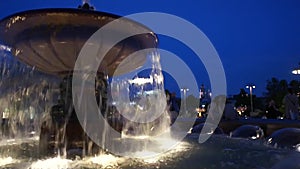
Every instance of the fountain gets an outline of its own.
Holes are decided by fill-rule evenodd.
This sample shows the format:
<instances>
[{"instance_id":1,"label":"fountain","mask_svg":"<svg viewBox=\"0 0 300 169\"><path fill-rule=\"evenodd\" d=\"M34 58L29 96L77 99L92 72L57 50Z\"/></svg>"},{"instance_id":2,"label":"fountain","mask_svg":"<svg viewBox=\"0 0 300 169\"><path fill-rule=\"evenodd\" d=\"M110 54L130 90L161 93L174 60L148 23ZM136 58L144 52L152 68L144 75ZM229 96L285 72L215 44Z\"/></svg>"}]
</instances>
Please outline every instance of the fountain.
<instances>
[{"instance_id":1,"label":"fountain","mask_svg":"<svg viewBox=\"0 0 300 169\"><path fill-rule=\"evenodd\" d=\"M56 94L56 103L47 109L50 113L41 121L40 142L39 150L41 155L46 155L54 153L66 154L69 150L76 149L89 149L89 152L82 153L91 153L96 146L92 145L88 145L90 140L79 123L74 110L72 100L72 76L75 63L81 49L90 36L103 26L108 23L119 18L119 16L101 12L94 11L86 2L78 9L47 9L26 11L9 16L1 20L0 26L1 32L0 34L1 40L4 44L11 47L11 53L22 62L43 73L50 74L63 79ZM124 66L128 69L123 69L122 73L130 72L144 64L146 60L146 54L130 55L136 51L149 48L156 48L158 40L156 36L151 30L140 24L128 19L125 21L131 24L132 29L139 30L147 30L147 33L142 34L129 37L119 42L104 56L104 60L99 67L96 80L95 95L102 114L105 115L109 108L107 105L107 77L114 75L118 75L115 71L122 62L127 56L131 55L131 61L130 66ZM104 45L111 40L103 38L97 45ZM124 28L124 32L119 32L111 30L114 35L127 33ZM117 131L122 132L120 127ZM56 152L49 151L55 150Z\"/></svg>"},{"instance_id":2,"label":"fountain","mask_svg":"<svg viewBox=\"0 0 300 169\"><path fill-rule=\"evenodd\" d=\"M271 168L274 163L276 168L283 168L287 163L294 168L297 164L291 165L290 161L294 161L300 156L295 151L281 150L264 145L260 139L250 140L227 137L222 130L213 131L214 129L205 134L216 133L213 137L203 144L198 143L199 132L203 127L203 123L196 126L184 141L177 145L170 138L172 134L157 140L150 139L169 129L170 119L167 113L145 124L145 117L152 119L145 113L158 111L165 108L162 78L159 65L159 55L155 50L150 52L134 54L138 50L157 47L158 43L156 35L148 28L132 20L124 19L135 29L147 30L147 33L132 36L119 42L104 56L104 60L98 67L92 90L99 109L99 114L103 115L108 123L119 134L112 140L116 143L128 143L127 148L113 147L119 149L120 154L133 149L131 157L154 156L154 158L130 158L107 153L105 144L99 144L86 133L79 121L72 101L73 97L71 89L73 76L85 70L73 71L74 66L81 49L88 38L101 27L119 18L119 16L95 11L86 2L78 9L44 9L27 11L8 16L0 21L0 42L6 46L0 46L1 59L0 64L1 81L0 86L0 108L3 113L2 119L0 147L0 168L55 168L177 168ZM131 79L119 80L110 78L114 76L123 76L119 73L128 73L139 68L146 63L149 55L152 64L156 65L148 77L135 76ZM116 71L122 62L130 56L130 63L122 67L122 71ZM129 98L122 97L122 93L128 92L128 88L134 89ZM110 38L101 39L101 46L110 43ZM168 151L163 145L174 145L178 147ZM157 103L157 100L162 102L149 109L149 104ZM134 114L136 113L145 114L144 119ZM115 34L127 33L110 30ZM169 151L158 156L156 152L164 152ZM8 53L12 53L16 57L11 57ZM106 138L99 142L107 142ZM109 137L109 132L103 134ZM277 138L275 134L273 141ZM275 164L277 161L283 162Z\"/></svg>"}]
</instances>

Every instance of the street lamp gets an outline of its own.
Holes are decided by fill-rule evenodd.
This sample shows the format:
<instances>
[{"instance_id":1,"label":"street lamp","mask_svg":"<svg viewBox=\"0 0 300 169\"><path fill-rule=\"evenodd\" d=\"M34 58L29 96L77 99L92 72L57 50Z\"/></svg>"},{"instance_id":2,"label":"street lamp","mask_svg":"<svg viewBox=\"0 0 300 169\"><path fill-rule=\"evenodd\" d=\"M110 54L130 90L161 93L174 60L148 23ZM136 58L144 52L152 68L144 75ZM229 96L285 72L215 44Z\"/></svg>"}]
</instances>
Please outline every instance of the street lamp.
<instances>
[{"instance_id":1,"label":"street lamp","mask_svg":"<svg viewBox=\"0 0 300 169\"><path fill-rule=\"evenodd\" d=\"M300 74L300 68L296 69L295 68L292 72L293 74L298 75Z\"/></svg>"},{"instance_id":2,"label":"street lamp","mask_svg":"<svg viewBox=\"0 0 300 169\"><path fill-rule=\"evenodd\" d=\"M253 112L253 101L252 97L253 89L255 89L256 86L252 84L248 84L250 85L246 85L246 88L250 90L250 100L251 108L251 112Z\"/></svg>"},{"instance_id":3,"label":"street lamp","mask_svg":"<svg viewBox=\"0 0 300 169\"><path fill-rule=\"evenodd\" d=\"M294 69L292 72L292 74L299 75L300 73L300 64L299 62L299 67Z\"/></svg>"},{"instance_id":4,"label":"street lamp","mask_svg":"<svg viewBox=\"0 0 300 169\"><path fill-rule=\"evenodd\" d=\"M300 75L300 62L298 68L295 68L292 72L292 74L296 75ZM300 87L300 86L298 86L298 90ZM299 94L297 91L297 96ZM298 83L299 85L299 81L297 81Z\"/></svg>"},{"instance_id":5,"label":"street lamp","mask_svg":"<svg viewBox=\"0 0 300 169\"><path fill-rule=\"evenodd\" d=\"M184 105L184 111L186 112L187 111L186 100L186 94L189 90L189 88L183 87L185 88L181 88L182 93L183 91Z\"/></svg>"}]
</instances>

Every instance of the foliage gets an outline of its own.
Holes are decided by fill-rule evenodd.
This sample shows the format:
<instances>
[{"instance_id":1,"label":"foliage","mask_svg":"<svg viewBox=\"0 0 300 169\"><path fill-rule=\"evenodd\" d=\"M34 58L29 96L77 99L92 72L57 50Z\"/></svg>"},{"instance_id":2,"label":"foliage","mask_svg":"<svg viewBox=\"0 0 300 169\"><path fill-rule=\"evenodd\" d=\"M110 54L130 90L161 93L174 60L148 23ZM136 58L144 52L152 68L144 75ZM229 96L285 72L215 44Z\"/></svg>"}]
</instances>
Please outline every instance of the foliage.
<instances>
[{"instance_id":1,"label":"foliage","mask_svg":"<svg viewBox=\"0 0 300 169\"><path fill-rule=\"evenodd\" d=\"M283 97L284 97L287 92L288 86L288 82L285 80L278 80L278 79L273 77L271 80L267 80L267 84L266 88L267 92L264 94L267 99L267 101L274 100L276 105L280 107L282 104Z\"/></svg>"},{"instance_id":2,"label":"foliage","mask_svg":"<svg viewBox=\"0 0 300 169\"><path fill-rule=\"evenodd\" d=\"M236 108L241 107L247 107L247 108L244 113L245 115L249 115L251 110L250 109L251 105L250 104L250 98L249 94L245 91L246 90L242 88L241 87L240 92L238 95L234 95L234 99L236 100L235 106Z\"/></svg>"},{"instance_id":3,"label":"foliage","mask_svg":"<svg viewBox=\"0 0 300 169\"><path fill-rule=\"evenodd\" d=\"M234 99L236 100L235 106L236 108L243 107L247 107L247 108L243 114L248 116L250 115L251 107L250 94L245 91L245 89L240 89L240 93L236 95L234 95ZM256 95L252 95L253 105L253 106L254 111L263 110L264 110L265 107L263 102L265 101L263 100L265 99L256 97Z\"/></svg>"},{"instance_id":4,"label":"foliage","mask_svg":"<svg viewBox=\"0 0 300 169\"><path fill-rule=\"evenodd\" d=\"M280 110L282 113L284 110L284 106L282 101L284 97L287 93L288 88L292 88L294 92L298 94L300 92L299 88L300 84L299 81L295 80L290 81L289 83L285 80L278 80L278 79L273 77L272 79L267 81L267 85L266 88L267 92L265 93L264 94L267 100L267 101L274 100L276 105Z\"/></svg>"},{"instance_id":5,"label":"foliage","mask_svg":"<svg viewBox=\"0 0 300 169\"><path fill-rule=\"evenodd\" d=\"M249 97L247 92L243 89L240 89L240 93L237 95L235 95L236 103L235 102L235 107L244 106L250 107L250 97Z\"/></svg>"}]
</instances>

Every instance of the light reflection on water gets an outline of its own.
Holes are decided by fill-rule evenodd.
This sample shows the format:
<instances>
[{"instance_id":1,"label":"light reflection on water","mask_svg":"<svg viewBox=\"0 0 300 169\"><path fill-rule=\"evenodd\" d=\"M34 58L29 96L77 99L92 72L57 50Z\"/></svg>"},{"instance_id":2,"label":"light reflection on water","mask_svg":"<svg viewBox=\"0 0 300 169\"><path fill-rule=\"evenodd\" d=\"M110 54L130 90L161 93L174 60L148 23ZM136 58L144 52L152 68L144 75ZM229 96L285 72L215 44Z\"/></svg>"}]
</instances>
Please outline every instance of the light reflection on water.
<instances>
[{"instance_id":1,"label":"light reflection on water","mask_svg":"<svg viewBox=\"0 0 300 169\"><path fill-rule=\"evenodd\" d=\"M133 159L122 157L118 157L111 154L103 154L93 157L87 157L81 160L73 160L64 159L60 157L50 158L43 160L39 160L35 162L34 162L26 169L58 169L81 168L83 167L88 168L118 168L122 166L126 167L126 165L130 165L132 164L137 166L144 165L159 165L159 163L164 161L165 158L175 157L178 152L184 151L184 146L185 146L189 145L186 143L181 143L172 150L164 154L159 155L161 156L148 157L144 159ZM145 153L150 153L146 155L152 155L152 152L148 152L144 151L145 152L137 152L137 154L140 154L145 155ZM125 161L133 161L129 163Z\"/></svg>"},{"instance_id":2,"label":"light reflection on water","mask_svg":"<svg viewBox=\"0 0 300 169\"><path fill-rule=\"evenodd\" d=\"M160 139L156 141L158 141L161 143L159 149L165 149L164 153L158 154L155 152L148 150L139 151L132 155L134 157L138 157L144 162L148 164L154 164L163 161L163 159L169 158L173 158L177 156L182 152L186 151L187 149L190 145L186 142L177 143L177 146L176 143L177 142L176 140L168 139ZM169 145L175 145L171 150ZM169 151L165 151L168 150L169 149L170 149Z\"/></svg>"},{"instance_id":3,"label":"light reflection on water","mask_svg":"<svg viewBox=\"0 0 300 169\"><path fill-rule=\"evenodd\" d=\"M265 146L262 142L243 140L245 139L233 139L226 137L219 137L213 137L203 144L199 144L196 139L188 139L180 143L174 148L166 153L154 157L142 159L138 159L115 156L110 154L103 154L93 157L86 157L82 159L71 160L58 157L44 159L32 158L29 152L26 157L18 157L8 156L0 158L0 168L27 169L77 169L82 168L86 169L109 168L190 168L200 169L209 168L218 168L255 169L280 169L285 168L289 169L296 168L300 168L300 153L294 151L282 149L278 149ZM15 144L10 147L22 147L21 145ZM150 152L136 152L139 153L152 153ZM8 147L5 148L7 149L15 150Z\"/></svg>"},{"instance_id":4,"label":"light reflection on water","mask_svg":"<svg viewBox=\"0 0 300 169\"><path fill-rule=\"evenodd\" d=\"M23 140L26 142L22 142L19 140L10 140L11 144L9 145L2 144L1 149L7 149L10 153L7 154L7 157L0 158L0 168L7 168L24 169L22 168L31 169L60 169L93 168L130 168L135 167L139 168L142 166L149 166L150 168L156 166L155 168L160 165L160 163L165 161L165 159L170 158L175 158L180 152L184 152L189 145L188 143L184 142L177 145L171 150L158 156L149 156L158 153L145 150L145 151L136 152L135 156L142 156L146 158L131 158L115 156L111 154L101 154L97 156L93 157L86 157L82 159L74 159L76 160L65 159L59 156L55 157L51 157L44 159L32 158L30 151L37 148L30 147L29 150L24 149L24 144L29 144L37 146L38 140L35 138L31 138ZM23 149L23 151L28 151L27 157L18 157L8 156L10 155L19 153L19 149ZM166 142L166 140L158 140L162 142ZM169 143L173 141L170 139ZM146 153L148 156L144 156Z\"/></svg>"}]
</instances>

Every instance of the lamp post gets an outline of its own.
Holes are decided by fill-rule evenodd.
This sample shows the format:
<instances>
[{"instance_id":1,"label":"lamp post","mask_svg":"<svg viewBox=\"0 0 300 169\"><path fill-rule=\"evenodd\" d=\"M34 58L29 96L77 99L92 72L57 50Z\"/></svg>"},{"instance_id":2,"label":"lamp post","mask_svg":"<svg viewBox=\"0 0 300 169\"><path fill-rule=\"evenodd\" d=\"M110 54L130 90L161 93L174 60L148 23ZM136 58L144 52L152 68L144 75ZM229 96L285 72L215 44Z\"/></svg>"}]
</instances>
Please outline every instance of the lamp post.
<instances>
[{"instance_id":1,"label":"lamp post","mask_svg":"<svg viewBox=\"0 0 300 169\"><path fill-rule=\"evenodd\" d=\"M295 68L292 72L292 74L299 75L300 73L300 68L296 69Z\"/></svg>"},{"instance_id":2,"label":"lamp post","mask_svg":"<svg viewBox=\"0 0 300 169\"><path fill-rule=\"evenodd\" d=\"M249 89L250 93L250 98L251 112L253 112L253 101L252 97L253 93L252 95L253 91L253 88L254 90L256 86L252 84L249 84L245 86L247 87L245 88Z\"/></svg>"},{"instance_id":3,"label":"lamp post","mask_svg":"<svg viewBox=\"0 0 300 169\"><path fill-rule=\"evenodd\" d=\"M300 64L299 62L299 67L294 69L292 72L292 74L299 75L300 73Z\"/></svg>"},{"instance_id":4,"label":"lamp post","mask_svg":"<svg viewBox=\"0 0 300 169\"><path fill-rule=\"evenodd\" d=\"M183 107L184 105L184 112L187 112L186 99L186 94L189 90L189 88L183 87L185 88L181 88L182 93L183 92L184 103Z\"/></svg>"},{"instance_id":5,"label":"lamp post","mask_svg":"<svg viewBox=\"0 0 300 169\"><path fill-rule=\"evenodd\" d=\"M296 75L300 75L300 64L299 62L299 66L292 71L292 74ZM297 85L297 91L295 91L297 95L298 97L299 95L299 91L298 93L300 86L299 85L300 81L298 80L297 79L298 84L297 82L298 87Z\"/></svg>"}]
</instances>

